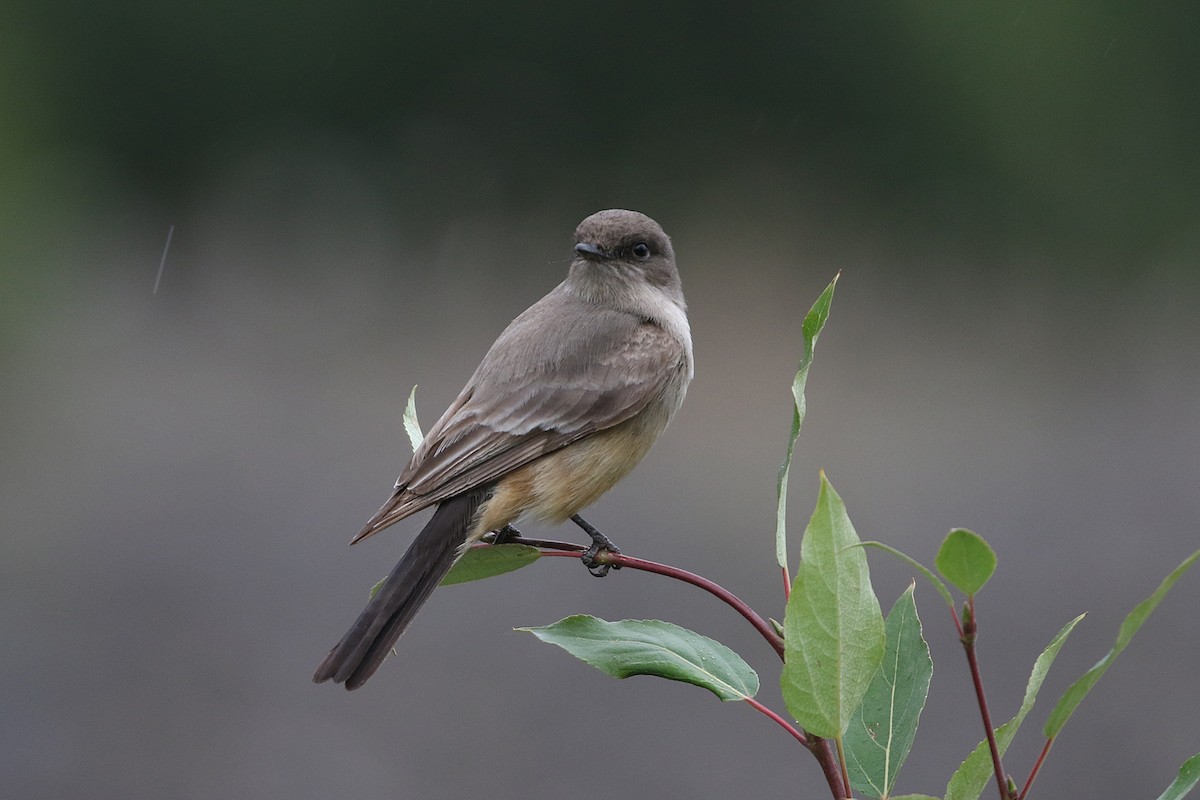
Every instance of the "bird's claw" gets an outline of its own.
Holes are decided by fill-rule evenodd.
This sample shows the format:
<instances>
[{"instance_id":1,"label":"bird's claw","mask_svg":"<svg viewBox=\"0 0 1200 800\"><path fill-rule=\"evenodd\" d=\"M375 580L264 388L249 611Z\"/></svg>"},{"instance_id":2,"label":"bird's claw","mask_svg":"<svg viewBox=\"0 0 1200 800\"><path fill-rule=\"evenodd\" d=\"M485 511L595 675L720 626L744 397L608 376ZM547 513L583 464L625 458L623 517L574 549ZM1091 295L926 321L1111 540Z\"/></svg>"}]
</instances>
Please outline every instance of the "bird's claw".
<instances>
[{"instance_id":1,"label":"bird's claw","mask_svg":"<svg viewBox=\"0 0 1200 800\"><path fill-rule=\"evenodd\" d=\"M595 540L592 545L581 554L581 560L592 576L602 578L607 575L610 569L620 569L620 565L602 562L600 558L601 553L609 553L615 555L620 555L620 550L610 541L605 544Z\"/></svg>"},{"instance_id":2,"label":"bird's claw","mask_svg":"<svg viewBox=\"0 0 1200 800\"><path fill-rule=\"evenodd\" d=\"M570 518L592 538L592 545L581 554L581 560L592 576L597 577L605 577L611 569L621 569L619 564L604 563L600 561L600 553L605 552L615 555L620 555L621 551L610 539L577 514Z\"/></svg>"},{"instance_id":3,"label":"bird's claw","mask_svg":"<svg viewBox=\"0 0 1200 800\"><path fill-rule=\"evenodd\" d=\"M506 524L503 528L485 535L484 539L493 545L498 545L507 543L521 535L519 530L514 527L510 524Z\"/></svg>"}]
</instances>

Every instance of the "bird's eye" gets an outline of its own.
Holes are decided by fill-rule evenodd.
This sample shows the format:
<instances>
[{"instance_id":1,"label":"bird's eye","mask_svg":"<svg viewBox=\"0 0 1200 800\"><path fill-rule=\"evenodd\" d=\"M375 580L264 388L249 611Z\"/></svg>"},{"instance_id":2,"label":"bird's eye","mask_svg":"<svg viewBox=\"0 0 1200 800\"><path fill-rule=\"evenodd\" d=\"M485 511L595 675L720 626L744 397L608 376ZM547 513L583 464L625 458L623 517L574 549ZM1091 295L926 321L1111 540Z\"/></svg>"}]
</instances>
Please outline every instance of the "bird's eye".
<instances>
[{"instance_id":1,"label":"bird's eye","mask_svg":"<svg viewBox=\"0 0 1200 800\"><path fill-rule=\"evenodd\" d=\"M632 251L635 256L640 259L644 259L648 257L650 253L650 248L646 243L640 242L633 246Z\"/></svg>"}]
</instances>

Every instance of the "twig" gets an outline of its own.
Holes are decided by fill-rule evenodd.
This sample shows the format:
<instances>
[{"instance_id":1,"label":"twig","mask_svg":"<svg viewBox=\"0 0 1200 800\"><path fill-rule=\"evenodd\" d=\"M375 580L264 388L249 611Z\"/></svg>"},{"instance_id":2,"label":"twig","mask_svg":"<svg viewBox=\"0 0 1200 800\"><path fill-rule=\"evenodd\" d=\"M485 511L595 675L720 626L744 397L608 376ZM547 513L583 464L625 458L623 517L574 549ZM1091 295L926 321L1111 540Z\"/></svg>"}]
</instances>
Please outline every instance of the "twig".
<instances>
[{"instance_id":1,"label":"twig","mask_svg":"<svg viewBox=\"0 0 1200 800\"><path fill-rule=\"evenodd\" d=\"M978 662L976 646L977 626L973 597L969 597L964 615L962 642L966 653L989 747L1001 800L1011 800L1007 787L1007 783L984 689Z\"/></svg>"},{"instance_id":2,"label":"twig","mask_svg":"<svg viewBox=\"0 0 1200 800\"><path fill-rule=\"evenodd\" d=\"M1054 740L1053 738L1048 738L1042 750L1029 775L1019 796L1018 800L1026 800L1028 794L1034 781L1040 770L1049 752Z\"/></svg>"},{"instance_id":3,"label":"twig","mask_svg":"<svg viewBox=\"0 0 1200 800\"><path fill-rule=\"evenodd\" d=\"M736 610L757 630L783 660L785 655L783 641L771 624L730 591L708 579L680 568L622 554L601 551L597 557L598 561L617 567L623 567L650 572L677 579L705 590ZM750 699L751 704L786 727L816 757L833 795L838 800L851 797L851 790L833 747L829 741L817 736L806 736L773 712ZM577 544L553 540L527 538L520 536L507 536L503 541L540 548L543 556L580 557L587 548ZM478 547L491 546L478 543Z\"/></svg>"},{"instance_id":4,"label":"twig","mask_svg":"<svg viewBox=\"0 0 1200 800\"><path fill-rule=\"evenodd\" d=\"M779 724L802 745L807 748L811 747L807 737L801 732L789 723L780 715L764 705L753 697L746 697L745 701L751 706Z\"/></svg>"},{"instance_id":5,"label":"twig","mask_svg":"<svg viewBox=\"0 0 1200 800\"><path fill-rule=\"evenodd\" d=\"M770 623L730 591L708 579L680 568L626 555L602 551L596 559L602 563L660 574L691 584L707 591L733 608L755 627L783 660L784 654L783 642ZM506 539L507 542L529 545L548 551L545 555L578 557L586 548L576 544L551 540L533 539L518 536Z\"/></svg>"},{"instance_id":6,"label":"twig","mask_svg":"<svg viewBox=\"0 0 1200 800\"><path fill-rule=\"evenodd\" d=\"M810 750L816 758L825 776L834 798L838 800L843 800L852 796L851 790L848 779L844 778L834 745L830 740L810 735Z\"/></svg>"}]
</instances>

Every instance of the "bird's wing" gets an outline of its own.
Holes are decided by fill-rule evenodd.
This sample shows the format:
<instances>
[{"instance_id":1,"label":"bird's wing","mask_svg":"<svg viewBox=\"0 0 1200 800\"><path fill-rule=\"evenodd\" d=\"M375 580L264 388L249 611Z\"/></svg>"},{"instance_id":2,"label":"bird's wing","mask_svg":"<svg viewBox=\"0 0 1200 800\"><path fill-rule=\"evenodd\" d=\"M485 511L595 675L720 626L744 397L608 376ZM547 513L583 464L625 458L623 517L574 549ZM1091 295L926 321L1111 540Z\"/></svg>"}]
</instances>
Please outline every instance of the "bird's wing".
<instances>
[{"instance_id":1,"label":"bird's wing","mask_svg":"<svg viewBox=\"0 0 1200 800\"><path fill-rule=\"evenodd\" d=\"M544 330L545 311L532 308L508 326L459 396L432 428L397 481L396 493L365 528L356 541L418 510L475 487L494 481L512 470L600 430L608 429L634 416L662 392L671 379L687 368L686 345L655 323L631 314L589 307L586 313L565 314L576 301L551 294L537 305L554 302L567 306L551 317L562 323L557 330Z\"/></svg>"}]
</instances>

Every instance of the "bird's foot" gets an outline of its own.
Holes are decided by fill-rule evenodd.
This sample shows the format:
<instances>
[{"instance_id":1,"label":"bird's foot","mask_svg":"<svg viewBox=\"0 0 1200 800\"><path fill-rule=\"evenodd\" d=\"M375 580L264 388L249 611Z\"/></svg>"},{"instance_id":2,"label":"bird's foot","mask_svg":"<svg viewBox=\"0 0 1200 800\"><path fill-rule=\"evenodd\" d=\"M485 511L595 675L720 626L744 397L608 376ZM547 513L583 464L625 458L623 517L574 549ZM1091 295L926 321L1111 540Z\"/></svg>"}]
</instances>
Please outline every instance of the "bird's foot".
<instances>
[{"instance_id":1,"label":"bird's foot","mask_svg":"<svg viewBox=\"0 0 1200 800\"><path fill-rule=\"evenodd\" d=\"M514 527L510 524L506 524L504 527L485 536L484 539L493 545L498 545L507 543L521 535L519 530Z\"/></svg>"},{"instance_id":2,"label":"bird's foot","mask_svg":"<svg viewBox=\"0 0 1200 800\"><path fill-rule=\"evenodd\" d=\"M620 569L620 565L609 564L601 562L599 558L601 553L607 552L616 555L620 555L621 551L610 539L577 514L572 516L571 520L587 533L592 540L592 544L581 556L581 560L592 576L597 577L605 577L611 568Z\"/></svg>"}]
</instances>

